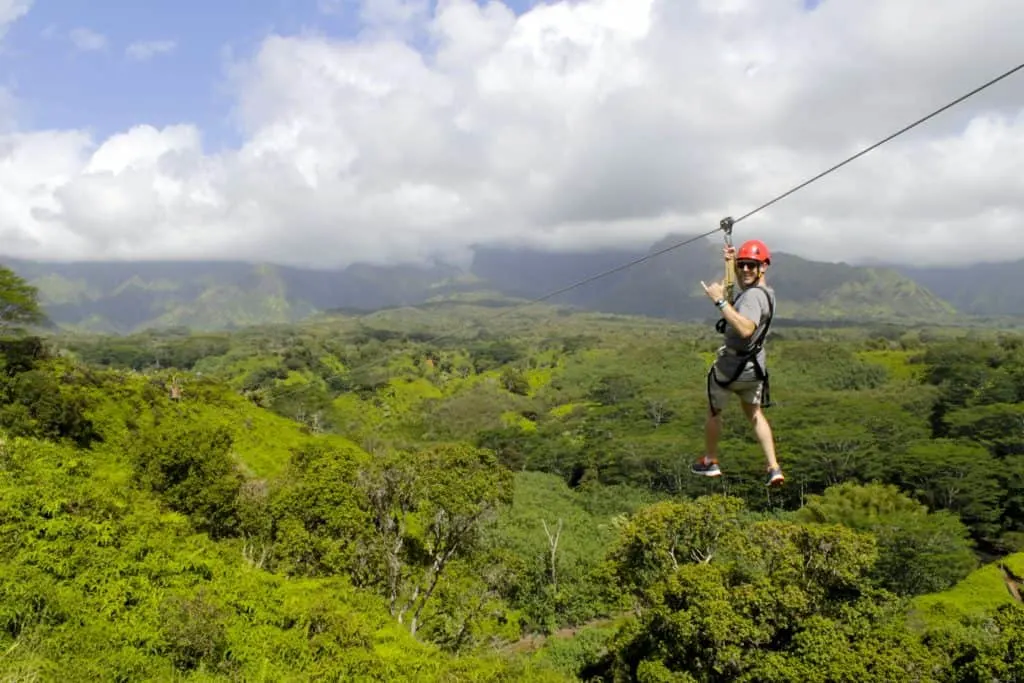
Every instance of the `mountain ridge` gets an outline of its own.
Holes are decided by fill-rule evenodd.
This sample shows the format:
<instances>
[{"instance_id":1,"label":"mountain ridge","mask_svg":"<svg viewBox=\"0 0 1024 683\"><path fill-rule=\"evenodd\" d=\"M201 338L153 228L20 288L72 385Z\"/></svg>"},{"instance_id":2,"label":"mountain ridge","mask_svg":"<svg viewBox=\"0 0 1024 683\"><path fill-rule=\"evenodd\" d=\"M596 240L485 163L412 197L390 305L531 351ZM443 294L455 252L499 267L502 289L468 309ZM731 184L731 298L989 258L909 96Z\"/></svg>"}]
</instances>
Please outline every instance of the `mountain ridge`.
<instances>
[{"instance_id":1,"label":"mountain ridge","mask_svg":"<svg viewBox=\"0 0 1024 683\"><path fill-rule=\"evenodd\" d=\"M684 240L687 235L670 235L644 249L605 249L590 251L550 252L527 248L477 247L470 267L445 264L382 266L359 263L338 270L230 260L180 261L107 261L51 262L4 258L6 265L40 290L40 300L49 317L62 328L85 332L123 334L150 328L188 327L200 330L229 329L253 324L294 323L324 311L366 312L488 292L492 298L536 299L601 274L607 274L549 299L550 303L609 313L640 315L677 320L696 320L709 318L708 302L699 282L722 278L721 244L708 239L659 255L633 267L607 273ZM965 283L974 275L972 269L917 269L894 265L861 266L812 260L777 251L768 279L779 295L779 319L951 322L969 315L1024 315L1024 300L979 294ZM970 305L980 299L988 308Z\"/></svg>"}]
</instances>

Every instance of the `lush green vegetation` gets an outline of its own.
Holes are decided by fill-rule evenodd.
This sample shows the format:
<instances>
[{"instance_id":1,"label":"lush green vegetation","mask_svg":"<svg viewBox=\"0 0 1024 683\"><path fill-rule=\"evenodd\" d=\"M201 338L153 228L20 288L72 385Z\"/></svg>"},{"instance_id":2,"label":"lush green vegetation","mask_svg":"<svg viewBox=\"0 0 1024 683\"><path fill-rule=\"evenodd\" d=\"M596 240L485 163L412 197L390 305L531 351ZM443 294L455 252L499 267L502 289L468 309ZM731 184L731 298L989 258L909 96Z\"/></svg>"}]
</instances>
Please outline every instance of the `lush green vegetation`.
<instances>
[{"instance_id":1,"label":"lush green vegetation","mask_svg":"<svg viewBox=\"0 0 1024 683\"><path fill-rule=\"evenodd\" d=\"M1024 607L1012 596L1024 566L1024 338L993 330L780 327L769 344L774 405L769 411L788 481L780 491L764 488L762 456L736 406L726 413L721 482L687 474L703 443L704 373L718 340L712 329L645 319L572 313L541 306L506 312L467 302L199 336L180 331L115 338L9 335L0 347L0 670L10 680L273 680L1008 681L1024 677Z\"/></svg>"}]
</instances>

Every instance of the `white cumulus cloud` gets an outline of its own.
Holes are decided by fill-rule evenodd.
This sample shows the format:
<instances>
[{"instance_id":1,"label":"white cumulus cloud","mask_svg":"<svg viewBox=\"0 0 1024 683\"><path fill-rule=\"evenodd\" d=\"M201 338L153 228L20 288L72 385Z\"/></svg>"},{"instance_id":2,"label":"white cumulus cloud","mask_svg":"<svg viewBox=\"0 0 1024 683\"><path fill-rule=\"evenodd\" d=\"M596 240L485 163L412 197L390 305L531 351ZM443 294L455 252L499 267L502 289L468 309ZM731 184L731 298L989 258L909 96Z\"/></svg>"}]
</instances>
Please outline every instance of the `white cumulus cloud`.
<instances>
[{"instance_id":1,"label":"white cumulus cloud","mask_svg":"<svg viewBox=\"0 0 1024 683\"><path fill-rule=\"evenodd\" d=\"M79 27L69 31L69 37L76 48L82 51L95 51L104 49L107 45L107 40L105 36L91 29L83 27Z\"/></svg>"},{"instance_id":2,"label":"white cumulus cloud","mask_svg":"<svg viewBox=\"0 0 1024 683\"><path fill-rule=\"evenodd\" d=\"M0 38L4 38L8 25L25 15L29 11L33 0L0 0Z\"/></svg>"},{"instance_id":3,"label":"white cumulus cloud","mask_svg":"<svg viewBox=\"0 0 1024 683\"><path fill-rule=\"evenodd\" d=\"M646 245L670 232L710 231L724 215L738 216L1020 62L1019 36L1024 34L1024 4L1011 0L826 0L809 12L801 0L554 0L518 16L499 1L439 0L432 12L424 1L368 0L357 8L368 28L355 39L272 35L232 75L243 142L237 150L206 152L202 132L190 123L159 129L141 124L103 141L80 131L38 131L0 137L0 232L8 255L41 258L239 258L327 266L459 256L474 244L524 244L552 248ZM940 263L1024 257L1024 70L736 226L736 238L761 237L775 248L822 260Z\"/></svg>"},{"instance_id":4,"label":"white cumulus cloud","mask_svg":"<svg viewBox=\"0 0 1024 683\"><path fill-rule=\"evenodd\" d=\"M168 53L174 50L176 46L176 40L163 40L141 41L134 42L128 45L125 51L127 56L133 60L144 61L149 59L156 55Z\"/></svg>"}]
</instances>

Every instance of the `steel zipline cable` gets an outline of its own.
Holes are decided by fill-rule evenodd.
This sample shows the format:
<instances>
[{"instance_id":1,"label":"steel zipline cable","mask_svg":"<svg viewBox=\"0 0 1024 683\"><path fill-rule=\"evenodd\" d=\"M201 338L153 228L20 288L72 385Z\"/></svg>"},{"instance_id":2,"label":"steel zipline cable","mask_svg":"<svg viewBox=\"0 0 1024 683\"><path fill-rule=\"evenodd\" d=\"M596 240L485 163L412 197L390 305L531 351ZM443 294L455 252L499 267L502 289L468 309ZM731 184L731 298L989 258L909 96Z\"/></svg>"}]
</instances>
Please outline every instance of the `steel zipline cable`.
<instances>
[{"instance_id":1,"label":"steel zipline cable","mask_svg":"<svg viewBox=\"0 0 1024 683\"><path fill-rule=\"evenodd\" d=\"M680 241L631 261L593 275L533 299L507 307L488 319L493 320L516 309L536 304L608 276L622 271L705 238L719 231L731 232L732 226L771 206L864 155L960 103L1024 68L1024 63L1021 63L867 147L735 219L725 218L718 227L701 234ZM370 368L391 357L389 353L384 359L376 359L372 362L356 366L343 373L328 376L325 380L336 378ZM272 398L278 398L307 388L303 385L286 388L281 392L270 391ZM432 343L454 336L453 332L428 339Z\"/></svg>"}]
</instances>

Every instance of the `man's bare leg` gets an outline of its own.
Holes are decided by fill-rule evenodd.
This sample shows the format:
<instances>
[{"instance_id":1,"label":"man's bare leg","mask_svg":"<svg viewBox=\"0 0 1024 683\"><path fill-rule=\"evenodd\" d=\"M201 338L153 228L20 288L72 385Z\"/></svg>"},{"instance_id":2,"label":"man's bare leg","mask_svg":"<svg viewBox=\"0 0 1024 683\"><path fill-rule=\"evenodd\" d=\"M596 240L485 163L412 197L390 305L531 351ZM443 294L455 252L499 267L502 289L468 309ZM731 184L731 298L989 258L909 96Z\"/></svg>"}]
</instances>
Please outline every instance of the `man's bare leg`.
<instances>
[{"instance_id":1,"label":"man's bare leg","mask_svg":"<svg viewBox=\"0 0 1024 683\"><path fill-rule=\"evenodd\" d=\"M767 468L769 471L779 467L776 456L772 429L760 406L756 404L750 404L743 402L742 405L744 412L752 424L757 438L765 455Z\"/></svg>"},{"instance_id":2,"label":"man's bare leg","mask_svg":"<svg viewBox=\"0 0 1024 683\"><path fill-rule=\"evenodd\" d=\"M705 427L705 454L691 465L691 473L711 477L721 476L721 471L717 463L717 449L721 428L721 416L713 416L709 407Z\"/></svg>"},{"instance_id":3,"label":"man's bare leg","mask_svg":"<svg viewBox=\"0 0 1024 683\"><path fill-rule=\"evenodd\" d=\"M705 456L713 462L717 462L718 458L718 444L720 439L722 424L721 414L714 415L709 408L707 415L705 426Z\"/></svg>"}]
</instances>

